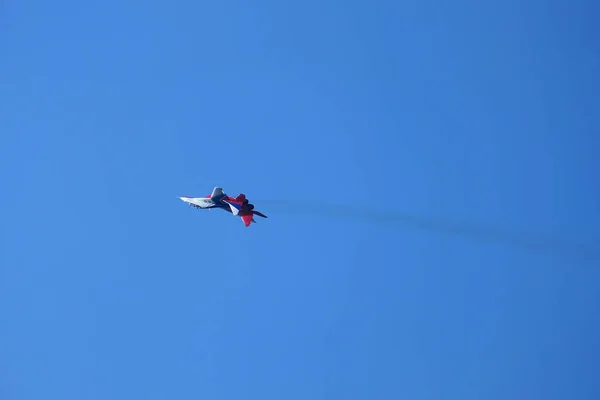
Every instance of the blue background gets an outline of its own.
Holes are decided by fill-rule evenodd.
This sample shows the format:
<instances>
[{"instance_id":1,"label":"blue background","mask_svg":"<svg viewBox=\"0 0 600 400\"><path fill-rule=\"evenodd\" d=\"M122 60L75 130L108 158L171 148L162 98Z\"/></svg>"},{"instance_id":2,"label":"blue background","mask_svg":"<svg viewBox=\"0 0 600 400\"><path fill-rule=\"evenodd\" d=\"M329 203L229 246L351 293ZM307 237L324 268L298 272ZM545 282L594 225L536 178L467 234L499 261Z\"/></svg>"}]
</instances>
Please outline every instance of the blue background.
<instances>
[{"instance_id":1,"label":"blue background","mask_svg":"<svg viewBox=\"0 0 600 400\"><path fill-rule=\"evenodd\" d=\"M600 9L596 1L369 1L365 0L243 1L99 1L4 1L0 16L0 399L164 399L600 399L599 262L565 243L593 247L599 239L598 151L600 66L596 25ZM240 219L219 211L199 211L186 206L177 196L206 196L217 185L233 196L242 192L268 217L245 229ZM533 249L517 245L519 234L534 242L539 235L554 236L558 242ZM447 221L455 221L466 235L450 234ZM429 225L407 223L406 216L430 219Z\"/></svg>"}]
</instances>

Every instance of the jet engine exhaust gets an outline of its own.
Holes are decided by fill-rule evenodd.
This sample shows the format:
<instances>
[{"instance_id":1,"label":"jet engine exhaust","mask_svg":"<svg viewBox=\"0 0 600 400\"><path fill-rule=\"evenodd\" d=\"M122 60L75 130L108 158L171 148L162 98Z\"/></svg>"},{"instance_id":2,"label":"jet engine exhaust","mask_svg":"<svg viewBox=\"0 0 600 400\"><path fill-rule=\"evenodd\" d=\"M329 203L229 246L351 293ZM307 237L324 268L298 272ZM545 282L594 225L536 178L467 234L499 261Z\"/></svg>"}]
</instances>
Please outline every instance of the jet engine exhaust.
<instances>
[{"instance_id":1,"label":"jet engine exhaust","mask_svg":"<svg viewBox=\"0 0 600 400\"><path fill-rule=\"evenodd\" d=\"M600 261L600 248L548 237L545 237L531 233L503 230L503 229L462 222L454 222L437 218L428 218L409 213L366 211L362 209L346 205L321 204L313 202L280 200L261 200L260 203L271 207L280 209L282 213L295 214L305 214L327 218L338 218L348 222L358 219L362 221L375 224L423 230L444 234L458 235L480 240L484 240L510 246L516 246L531 251L541 251L547 253L560 253L574 257L578 257L591 261Z\"/></svg>"}]
</instances>

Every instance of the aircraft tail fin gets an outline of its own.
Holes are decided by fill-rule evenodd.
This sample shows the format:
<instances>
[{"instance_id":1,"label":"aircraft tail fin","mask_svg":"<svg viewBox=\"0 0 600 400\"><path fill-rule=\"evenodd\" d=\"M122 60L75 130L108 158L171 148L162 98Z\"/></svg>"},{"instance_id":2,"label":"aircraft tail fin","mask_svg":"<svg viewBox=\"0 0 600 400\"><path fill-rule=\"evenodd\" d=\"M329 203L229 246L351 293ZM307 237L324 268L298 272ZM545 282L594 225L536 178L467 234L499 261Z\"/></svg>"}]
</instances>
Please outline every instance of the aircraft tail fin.
<instances>
[{"instance_id":1,"label":"aircraft tail fin","mask_svg":"<svg viewBox=\"0 0 600 400\"><path fill-rule=\"evenodd\" d=\"M242 215L241 218L243 222L246 227L249 227L251 223L255 222L253 219L251 214L244 214L246 215Z\"/></svg>"},{"instance_id":2,"label":"aircraft tail fin","mask_svg":"<svg viewBox=\"0 0 600 400\"><path fill-rule=\"evenodd\" d=\"M239 214L242 207L239 204L225 200L223 201L227 204L228 204L233 215L237 215Z\"/></svg>"},{"instance_id":3,"label":"aircraft tail fin","mask_svg":"<svg viewBox=\"0 0 600 400\"><path fill-rule=\"evenodd\" d=\"M222 197L226 194L223 191L223 189L219 187L215 187L212 192L211 197L212 198L217 198Z\"/></svg>"}]
</instances>

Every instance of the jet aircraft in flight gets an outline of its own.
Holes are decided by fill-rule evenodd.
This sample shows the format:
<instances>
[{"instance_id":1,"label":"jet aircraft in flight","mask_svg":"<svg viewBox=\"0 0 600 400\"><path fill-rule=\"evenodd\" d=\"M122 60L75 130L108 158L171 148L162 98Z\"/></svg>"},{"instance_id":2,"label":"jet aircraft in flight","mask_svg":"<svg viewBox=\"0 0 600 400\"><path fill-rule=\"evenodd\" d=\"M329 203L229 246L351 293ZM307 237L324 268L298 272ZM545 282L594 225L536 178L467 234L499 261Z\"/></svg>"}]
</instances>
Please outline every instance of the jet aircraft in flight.
<instances>
[{"instance_id":1,"label":"jet aircraft in flight","mask_svg":"<svg viewBox=\"0 0 600 400\"><path fill-rule=\"evenodd\" d=\"M226 195L221 187L215 187L210 195L203 197L195 197L181 196L180 199L189 204L189 206L201 209L221 209L231 213L241 218L246 227L249 227L251 223L257 223L252 216L257 215L263 218L267 218L267 216L259 212L254 210L254 205L249 202L244 194L240 194L234 198Z\"/></svg>"}]
</instances>

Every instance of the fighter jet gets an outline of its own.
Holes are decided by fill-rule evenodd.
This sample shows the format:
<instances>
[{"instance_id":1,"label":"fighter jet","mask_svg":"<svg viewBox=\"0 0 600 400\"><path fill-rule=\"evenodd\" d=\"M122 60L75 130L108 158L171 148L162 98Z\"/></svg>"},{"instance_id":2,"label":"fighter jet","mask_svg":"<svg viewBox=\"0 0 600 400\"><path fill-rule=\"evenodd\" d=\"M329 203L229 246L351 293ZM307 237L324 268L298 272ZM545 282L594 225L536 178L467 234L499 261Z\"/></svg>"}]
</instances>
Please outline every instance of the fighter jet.
<instances>
[{"instance_id":1,"label":"fighter jet","mask_svg":"<svg viewBox=\"0 0 600 400\"><path fill-rule=\"evenodd\" d=\"M215 187L210 195L203 197L197 197L181 196L180 199L192 207L202 209L221 209L241 218L246 227L249 227L251 223L257 223L252 216L257 215L263 218L267 218L267 216L259 212L254 210L254 205L249 202L244 194L240 194L234 198L226 195L221 187Z\"/></svg>"}]
</instances>

